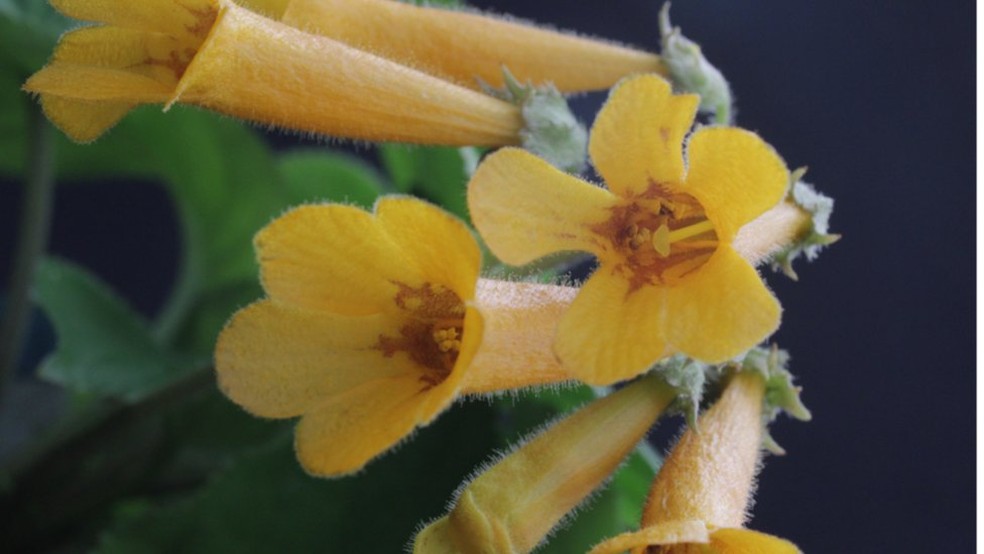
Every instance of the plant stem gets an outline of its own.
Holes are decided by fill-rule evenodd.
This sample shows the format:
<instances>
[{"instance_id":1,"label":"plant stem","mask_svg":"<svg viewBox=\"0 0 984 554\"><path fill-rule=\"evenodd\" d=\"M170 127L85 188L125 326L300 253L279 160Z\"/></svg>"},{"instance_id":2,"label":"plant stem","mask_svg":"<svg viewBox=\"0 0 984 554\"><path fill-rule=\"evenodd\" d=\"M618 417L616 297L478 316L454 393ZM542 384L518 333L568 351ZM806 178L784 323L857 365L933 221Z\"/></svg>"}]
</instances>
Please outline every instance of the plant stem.
<instances>
[{"instance_id":1,"label":"plant stem","mask_svg":"<svg viewBox=\"0 0 984 554\"><path fill-rule=\"evenodd\" d=\"M7 305L0 328L0 399L2 399L7 385L12 379L19 356L26 327L30 320L30 290L38 260L45 249L50 229L53 203L54 173L54 151L51 128L39 107L33 106L28 111L28 141L27 178L22 207L22 216L7 296Z\"/></svg>"}]
</instances>

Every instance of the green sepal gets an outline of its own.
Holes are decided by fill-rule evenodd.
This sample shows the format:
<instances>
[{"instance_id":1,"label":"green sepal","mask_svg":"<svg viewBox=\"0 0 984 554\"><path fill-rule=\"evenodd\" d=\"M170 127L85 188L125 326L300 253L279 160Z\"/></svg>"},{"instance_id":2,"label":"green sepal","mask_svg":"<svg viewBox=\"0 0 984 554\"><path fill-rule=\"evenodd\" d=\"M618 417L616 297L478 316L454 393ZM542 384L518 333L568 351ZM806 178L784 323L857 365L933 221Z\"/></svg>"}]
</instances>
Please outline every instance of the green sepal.
<instances>
[{"instance_id":1,"label":"green sepal","mask_svg":"<svg viewBox=\"0 0 984 554\"><path fill-rule=\"evenodd\" d=\"M507 68L503 67L503 72L505 85L501 90L483 84L483 88L492 95L520 107L525 126L520 133L523 147L561 169L574 174L580 173L586 167L588 134L586 128L578 121L569 107L563 95L551 84L536 86L530 83L522 84L511 74Z\"/></svg>"},{"instance_id":2,"label":"green sepal","mask_svg":"<svg viewBox=\"0 0 984 554\"><path fill-rule=\"evenodd\" d=\"M829 234L829 221L834 205L833 199L819 192L811 185L801 180L807 169L802 166L791 173L788 199L802 209L811 215L810 228L799 241L783 249L772 258L771 265L774 271L782 271L785 275L794 280L799 279L792 266L792 262L804 254L809 261L816 259L823 248L837 242L841 237L837 234Z\"/></svg>"},{"instance_id":3,"label":"green sepal","mask_svg":"<svg viewBox=\"0 0 984 554\"><path fill-rule=\"evenodd\" d=\"M669 385L675 389L677 397L669 409L683 414L691 427L695 427L709 368L708 365L683 355L675 355L659 362L653 367L653 371L659 374Z\"/></svg>"},{"instance_id":4,"label":"green sepal","mask_svg":"<svg viewBox=\"0 0 984 554\"><path fill-rule=\"evenodd\" d=\"M786 453L768 432L768 426L783 412L800 421L809 421L813 417L800 398L801 388L793 384L793 376L787 368L789 353L774 346L770 348L760 347L753 348L745 355L739 366L740 371L750 371L760 374L765 381L764 404L762 414L764 431L763 446L773 454L780 455Z\"/></svg>"},{"instance_id":5,"label":"green sepal","mask_svg":"<svg viewBox=\"0 0 984 554\"><path fill-rule=\"evenodd\" d=\"M698 44L684 36L680 28L671 26L669 15L670 3L665 2L659 14L659 26L662 46L661 57L668 70L675 89L679 92L694 93L700 96L699 111L703 113L715 113L716 124L730 124L732 119L733 97L728 83L721 72L704 57Z\"/></svg>"}]
</instances>

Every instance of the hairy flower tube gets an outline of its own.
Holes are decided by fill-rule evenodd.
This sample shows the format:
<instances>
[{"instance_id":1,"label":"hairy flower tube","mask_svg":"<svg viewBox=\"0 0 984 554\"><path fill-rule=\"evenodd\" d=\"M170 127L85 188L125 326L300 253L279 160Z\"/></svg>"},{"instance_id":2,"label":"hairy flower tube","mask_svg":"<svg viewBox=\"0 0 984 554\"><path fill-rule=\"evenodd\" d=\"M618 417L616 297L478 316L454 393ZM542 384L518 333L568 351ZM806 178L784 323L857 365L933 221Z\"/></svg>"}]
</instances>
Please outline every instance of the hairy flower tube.
<instances>
[{"instance_id":1,"label":"hairy flower tube","mask_svg":"<svg viewBox=\"0 0 984 554\"><path fill-rule=\"evenodd\" d=\"M712 554L794 554L800 552L794 544L776 537L742 528L751 497L762 444L762 410L765 385L763 378L753 371L735 375L722 396L708 412L701 416L696 429L688 430L671 452L653 483L643 514L641 530L619 535L596 546L590 554L615 554L630 550L634 554L683 554L697 552Z\"/></svg>"},{"instance_id":2,"label":"hairy flower tube","mask_svg":"<svg viewBox=\"0 0 984 554\"><path fill-rule=\"evenodd\" d=\"M692 124L698 100L694 95L672 95L670 84L656 76L640 76L621 81L597 116L590 139L590 155L597 170L605 179L607 190L557 170L542 160L518 149L503 149L485 159L469 184L468 201L473 221L493 252L505 262L519 266L554 252L576 250L594 253L600 266L588 280L559 324L554 351L578 378L593 384L606 384L635 376L663 356L678 352L706 362L722 362L754 346L778 327L781 308L752 265L732 246L743 227L780 202L786 192L790 176L782 159L755 134L735 127L703 127L690 136L684 159L684 138ZM805 216L794 218L797 230L802 227ZM755 244L757 236L741 240Z\"/></svg>"},{"instance_id":3,"label":"hairy flower tube","mask_svg":"<svg viewBox=\"0 0 984 554\"><path fill-rule=\"evenodd\" d=\"M563 92L571 92L608 89L622 77L638 73L667 73L658 55L606 42L539 28L531 25L470 11L423 6L388 0L286 0L281 21L306 31L323 35L472 88L478 88L481 82L500 88L505 87L502 68L507 68L519 81L537 84L551 83Z\"/></svg>"},{"instance_id":4,"label":"hairy flower tube","mask_svg":"<svg viewBox=\"0 0 984 554\"><path fill-rule=\"evenodd\" d=\"M477 287L481 260L479 248L465 225L436 207L406 196L381 199L372 214L351 206L331 204L304 206L290 211L264 228L255 240L264 289L269 296L237 312L219 336L214 357L219 387L229 398L256 416L275 418L302 417L296 429L295 447L301 464L312 474L331 476L353 472L421 426L430 422L461 393L486 392L570 379L549 351L552 331L571 296L564 287L487 282ZM484 303L475 292L493 296Z\"/></svg>"},{"instance_id":5,"label":"hairy flower tube","mask_svg":"<svg viewBox=\"0 0 984 554\"><path fill-rule=\"evenodd\" d=\"M518 107L324 37L310 34L262 16L227 0L50 0L57 9L70 17L104 24L74 30L62 36L49 64L33 75L23 89L40 95L45 115L71 138L82 143L96 139L137 105L188 103L259 123L346 138L451 145L497 145L520 144L523 121ZM258 10L271 2L254 0Z\"/></svg>"},{"instance_id":6,"label":"hairy flower tube","mask_svg":"<svg viewBox=\"0 0 984 554\"><path fill-rule=\"evenodd\" d=\"M655 420L675 397L675 391L656 376L649 376L585 407L548 427L514 451L477 475L460 490L449 514L433 522L418 533L413 550L415 554L433 554L524 553L533 550L562 519L594 491L618 466L645 435Z\"/></svg>"}]
</instances>

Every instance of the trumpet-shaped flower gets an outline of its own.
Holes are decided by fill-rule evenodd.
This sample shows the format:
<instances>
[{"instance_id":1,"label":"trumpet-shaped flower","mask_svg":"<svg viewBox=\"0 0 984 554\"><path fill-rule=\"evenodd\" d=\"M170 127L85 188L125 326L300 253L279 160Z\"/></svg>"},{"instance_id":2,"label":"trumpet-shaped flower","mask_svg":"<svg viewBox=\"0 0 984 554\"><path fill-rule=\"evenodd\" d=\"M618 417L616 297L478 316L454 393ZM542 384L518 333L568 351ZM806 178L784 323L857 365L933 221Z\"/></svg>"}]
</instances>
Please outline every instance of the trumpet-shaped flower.
<instances>
[{"instance_id":1,"label":"trumpet-shaped flower","mask_svg":"<svg viewBox=\"0 0 984 554\"><path fill-rule=\"evenodd\" d=\"M560 172L538 158L517 149L503 149L484 160L469 185L468 200L474 223L495 254L506 263L521 265L556 251L583 250L597 255L599 265L560 322L554 349L561 360L582 380L598 385L633 377L664 356L678 351L707 362L722 362L755 345L778 327L780 307L751 264L731 246L741 228L782 200L790 177L782 159L754 133L731 127L702 127L690 137L684 158L684 139L693 121L699 98L691 95L672 95L670 85L656 75L630 78L619 84L597 117L590 138L590 154L597 171L606 179L607 190Z\"/></svg>"},{"instance_id":2,"label":"trumpet-shaped flower","mask_svg":"<svg viewBox=\"0 0 984 554\"><path fill-rule=\"evenodd\" d=\"M801 552L794 544L776 537L742 528L751 496L762 440L762 409L765 384L760 375L749 372L736 375L716 404L698 420L697 430L688 430L671 452L653 483L643 514L641 530L616 536L596 546L590 554L615 554L630 550L634 554L657 552L663 554L684 554L694 552L706 552L712 554L795 554Z\"/></svg>"},{"instance_id":3,"label":"trumpet-shaped flower","mask_svg":"<svg viewBox=\"0 0 984 554\"><path fill-rule=\"evenodd\" d=\"M666 72L659 56L606 42L554 31L474 12L413 5L389 0L291 0L283 9L282 21L306 31L324 35L373 53L476 89L481 81L500 88L504 86L502 67L506 68L522 82L531 81L536 84L551 83L564 92L608 89L622 77L637 73Z\"/></svg>"},{"instance_id":4,"label":"trumpet-shaped flower","mask_svg":"<svg viewBox=\"0 0 984 554\"><path fill-rule=\"evenodd\" d=\"M645 435L655 420L675 397L675 390L654 376L650 376L583 408L549 427L477 476L461 489L450 513L422 529L415 540L414 553L421 554L481 553L486 552L519 553L532 551L558 522L593 492L616 468Z\"/></svg>"},{"instance_id":5,"label":"trumpet-shaped flower","mask_svg":"<svg viewBox=\"0 0 984 554\"><path fill-rule=\"evenodd\" d=\"M45 114L74 141L93 141L137 105L189 103L256 122L348 138L459 145L518 145L523 121L518 107L326 38L310 34L257 14L229 0L52 0L53 6L70 17L104 24L67 32L61 39L49 64L32 76L23 88L40 95ZM247 4L262 11L279 9L276 1L252 0Z\"/></svg>"},{"instance_id":6,"label":"trumpet-shaped flower","mask_svg":"<svg viewBox=\"0 0 984 554\"><path fill-rule=\"evenodd\" d=\"M303 466L312 474L335 475L353 472L421 426L430 422L462 392L484 392L569 379L549 351L551 331L571 296L565 288L536 286L532 291L536 300L526 305L510 284L486 284L477 288L486 293L507 290L500 300L483 305L476 295L481 253L466 226L441 210L418 200L403 197L379 200L374 214L345 205L320 205L295 208L266 227L255 237L263 285L268 297L237 312L217 339L215 358L219 387L229 398L255 415L273 418L302 417L296 429L296 452ZM538 312L518 341L514 320L532 311Z\"/></svg>"}]
</instances>

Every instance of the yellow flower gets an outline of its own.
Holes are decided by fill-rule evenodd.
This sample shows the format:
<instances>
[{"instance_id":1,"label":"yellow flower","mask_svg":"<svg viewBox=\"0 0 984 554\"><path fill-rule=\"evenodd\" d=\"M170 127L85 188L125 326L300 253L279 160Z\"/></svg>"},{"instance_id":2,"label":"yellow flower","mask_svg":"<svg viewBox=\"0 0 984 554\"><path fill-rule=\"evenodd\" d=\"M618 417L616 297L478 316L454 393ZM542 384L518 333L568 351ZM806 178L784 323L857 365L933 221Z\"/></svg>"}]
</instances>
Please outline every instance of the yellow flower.
<instances>
[{"instance_id":1,"label":"yellow flower","mask_svg":"<svg viewBox=\"0 0 984 554\"><path fill-rule=\"evenodd\" d=\"M296 429L296 451L301 464L314 475L338 475L355 471L419 427L430 422L461 393L484 392L569 379L549 351L551 331L571 296L565 288L536 286L514 289L511 284L484 283L478 290L502 296L484 302L475 295L481 261L479 248L465 225L436 207L410 197L380 199L373 214L345 205L317 205L295 208L266 227L255 237L263 285L268 296L236 313L219 336L214 359L220 388L231 399L255 415L272 418L302 417ZM515 321L537 311L520 335ZM522 296L531 291L535 302Z\"/></svg>"},{"instance_id":2,"label":"yellow flower","mask_svg":"<svg viewBox=\"0 0 984 554\"><path fill-rule=\"evenodd\" d=\"M751 495L762 442L762 406L765 382L759 374L743 373L735 376L719 400L698 422L697 432L688 430L667 458L652 486L643 515L641 530L622 534L597 545L589 554L615 554L630 550L634 554L657 552L664 554L682 554L700 552L711 554L795 554L801 552L794 544L776 537L742 528Z\"/></svg>"},{"instance_id":3,"label":"yellow flower","mask_svg":"<svg viewBox=\"0 0 984 554\"><path fill-rule=\"evenodd\" d=\"M288 3L268 10L275 16L281 13L283 22L309 32L320 34L472 88L479 88L479 80L499 88L505 86L502 68L506 67L521 82L531 81L535 84L553 83L560 91L567 92L607 89L621 78L636 73L666 72L659 56L606 42L548 30L475 12L414 5L390 0L292 0Z\"/></svg>"},{"instance_id":4,"label":"yellow flower","mask_svg":"<svg viewBox=\"0 0 984 554\"><path fill-rule=\"evenodd\" d=\"M456 145L494 145L519 144L522 119L518 107L320 36L311 35L238 6L230 0L50 0L57 9L71 17L105 24L73 30L62 37L49 64L32 76L23 88L40 95L45 114L72 139L83 143L96 139L137 105L189 103L255 122L348 138ZM272 3L268 0L252 0L258 10Z\"/></svg>"},{"instance_id":5,"label":"yellow flower","mask_svg":"<svg viewBox=\"0 0 984 554\"><path fill-rule=\"evenodd\" d=\"M675 397L675 391L655 376L650 376L589 405L549 427L476 477L461 489L450 513L422 529L416 537L413 551L418 554L480 553L484 552L519 553L532 551L563 518L601 485L645 435L655 420Z\"/></svg>"},{"instance_id":6,"label":"yellow flower","mask_svg":"<svg viewBox=\"0 0 984 554\"><path fill-rule=\"evenodd\" d=\"M608 191L561 172L539 159L518 149L504 149L485 159L469 186L468 200L474 223L494 253L505 262L519 266L556 251L581 250L595 254L600 264L559 324L555 346L556 355L582 380L595 384L605 384L634 376L665 355L680 352L707 362L722 362L755 345L777 328L781 308L752 266L731 247L740 228L782 200L790 177L784 163L768 144L751 132L729 127L706 127L695 131L687 143L687 160L683 154L684 138L692 123L699 98L692 95L672 95L670 85L655 75L627 79L617 87L595 120L590 141L590 158L608 185Z\"/></svg>"}]
</instances>

